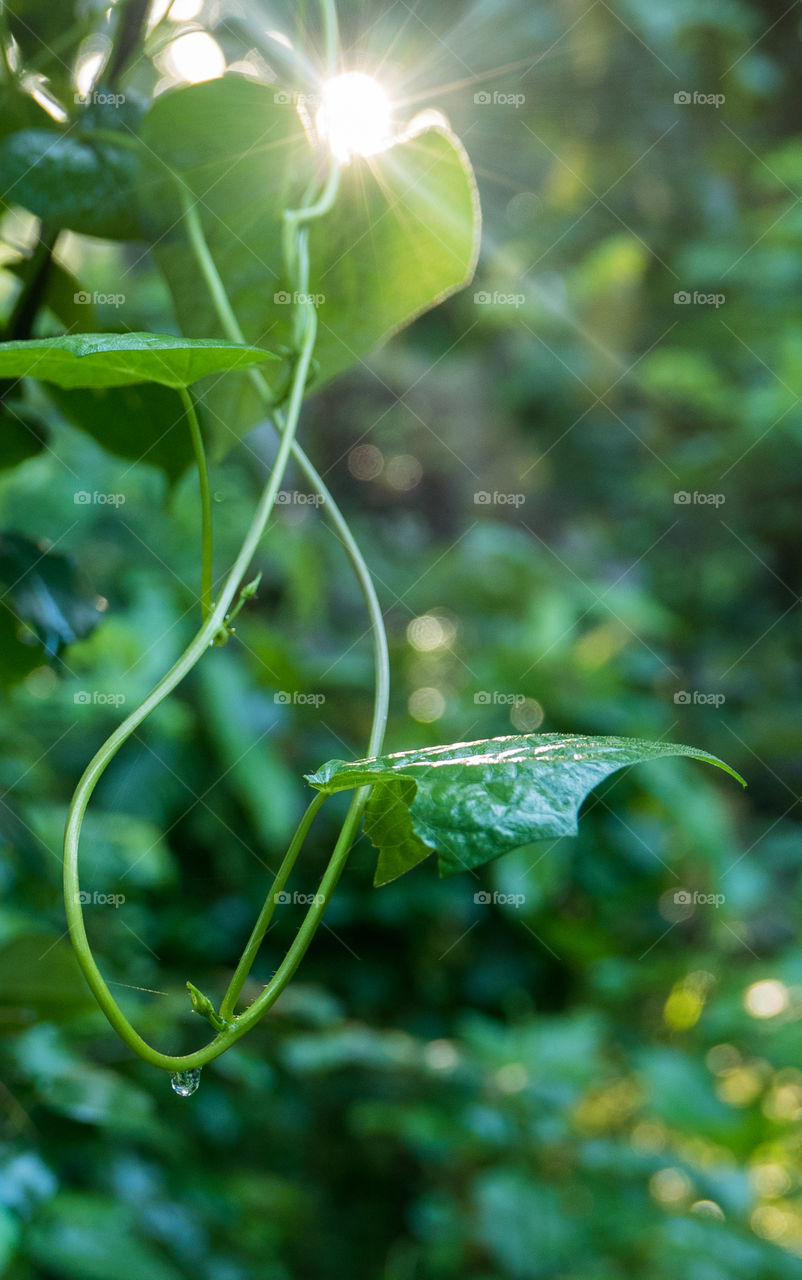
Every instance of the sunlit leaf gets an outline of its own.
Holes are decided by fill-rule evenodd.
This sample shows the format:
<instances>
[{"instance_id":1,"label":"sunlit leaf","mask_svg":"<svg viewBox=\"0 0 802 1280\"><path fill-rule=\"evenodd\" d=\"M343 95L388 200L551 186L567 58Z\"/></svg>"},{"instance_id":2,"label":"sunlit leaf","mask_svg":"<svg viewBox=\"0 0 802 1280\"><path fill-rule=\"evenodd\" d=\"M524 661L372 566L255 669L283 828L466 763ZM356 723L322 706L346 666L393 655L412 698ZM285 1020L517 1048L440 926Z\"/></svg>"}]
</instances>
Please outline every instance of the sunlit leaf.
<instances>
[{"instance_id":1,"label":"sunlit leaf","mask_svg":"<svg viewBox=\"0 0 802 1280\"><path fill-rule=\"evenodd\" d=\"M220 333L219 322L180 223L177 179L191 191L217 268L248 341L290 345L292 339L293 287L284 275L281 241L283 211L297 206L311 179L325 175L325 154L313 146L293 103L270 87L233 76L161 95L145 120L143 135L151 159L141 185L143 209L160 209L164 223L153 238L162 241L158 254L185 332ZM382 153L344 167L336 206L310 228L310 294L315 299L319 320L315 382L319 384L352 365L405 324L465 284L473 273L478 245L479 211L473 174L462 146L442 121L427 124ZM231 398L239 389L226 388L210 397L231 442L257 419L258 407L245 391L233 411Z\"/></svg>"},{"instance_id":2,"label":"sunlit leaf","mask_svg":"<svg viewBox=\"0 0 802 1280\"><path fill-rule=\"evenodd\" d=\"M187 387L207 375L250 367L274 357L266 350L208 339L193 340L166 335L144 333L73 335L56 338L0 343L0 378L12 379L29 376L53 383L62 388L114 387L151 382L174 388Z\"/></svg>"},{"instance_id":3,"label":"sunlit leaf","mask_svg":"<svg viewBox=\"0 0 802 1280\"><path fill-rule=\"evenodd\" d=\"M350 763L333 760L307 778L312 785L327 793L378 783L366 816L366 830L380 851L377 883L383 883L416 865L430 851L437 851L440 871L444 876L479 865L507 851L535 840L576 834L579 807L589 792L605 778L624 766L670 756L689 756L713 764L745 783L729 766L704 751L685 746L634 739L537 734L505 737L416 750Z\"/></svg>"}]
</instances>

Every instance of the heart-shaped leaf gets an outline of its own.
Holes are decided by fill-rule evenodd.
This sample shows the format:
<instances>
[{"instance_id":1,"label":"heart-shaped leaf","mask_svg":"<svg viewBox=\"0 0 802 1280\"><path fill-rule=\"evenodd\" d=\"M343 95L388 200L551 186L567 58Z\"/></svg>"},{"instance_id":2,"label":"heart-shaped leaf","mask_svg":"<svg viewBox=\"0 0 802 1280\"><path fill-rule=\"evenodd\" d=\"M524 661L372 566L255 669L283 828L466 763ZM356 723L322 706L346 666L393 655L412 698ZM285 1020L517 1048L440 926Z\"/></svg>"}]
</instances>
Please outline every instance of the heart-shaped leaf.
<instances>
[{"instance_id":1,"label":"heart-shaped leaf","mask_svg":"<svg viewBox=\"0 0 802 1280\"><path fill-rule=\"evenodd\" d=\"M576 834L579 807L589 792L601 781L624 766L669 756L690 756L718 766L746 785L738 773L709 753L683 745L617 737L598 738L546 734L504 737L398 753L351 763L332 760L306 780L326 793L374 784L365 817L366 830L380 851L375 883L382 884L411 868L433 851L437 852L442 876L475 867L512 849L535 840Z\"/></svg>"},{"instance_id":2,"label":"heart-shaped leaf","mask_svg":"<svg viewBox=\"0 0 802 1280\"><path fill-rule=\"evenodd\" d=\"M247 368L274 357L266 350L209 339L196 340L147 333L122 334L79 334L54 338L0 343L0 378L15 379L29 376L53 383L62 388L116 387L151 382L176 389L184 388L209 375Z\"/></svg>"},{"instance_id":3,"label":"heart-shaped leaf","mask_svg":"<svg viewBox=\"0 0 802 1280\"><path fill-rule=\"evenodd\" d=\"M152 158L141 181L142 209L161 209L163 221L153 238L160 241L173 228L173 238L157 252L185 332L220 332L219 323L180 224L177 178L192 192L213 257L247 340L290 345L294 297L283 269L281 230L284 209L296 207L312 179L325 171L325 153L311 143L291 96L235 75L163 94L155 101L145 121L142 136ZM353 364L397 330L470 281L476 261L480 216L475 180L462 145L442 121L428 122L383 152L345 166L334 208L310 227L310 291L319 319L316 386ZM258 404L247 400L247 388L226 388L209 398L221 421L241 434L258 419ZM233 410L230 396L241 397Z\"/></svg>"}]
</instances>

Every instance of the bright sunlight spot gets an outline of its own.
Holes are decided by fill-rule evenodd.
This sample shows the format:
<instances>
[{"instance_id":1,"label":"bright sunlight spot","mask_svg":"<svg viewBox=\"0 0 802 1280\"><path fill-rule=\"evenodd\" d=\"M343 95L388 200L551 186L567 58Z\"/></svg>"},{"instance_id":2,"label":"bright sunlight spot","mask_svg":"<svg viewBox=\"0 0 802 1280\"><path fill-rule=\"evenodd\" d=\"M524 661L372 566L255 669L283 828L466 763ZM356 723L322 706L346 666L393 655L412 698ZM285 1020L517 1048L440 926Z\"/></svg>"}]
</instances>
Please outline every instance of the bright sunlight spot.
<instances>
[{"instance_id":1,"label":"bright sunlight spot","mask_svg":"<svg viewBox=\"0 0 802 1280\"><path fill-rule=\"evenodd\" d=\"M665 1206L675 1205L685 1199L691 1192L691 1184L685 1173L676 1168L669 1167L656 1172L650 1180L649 1186L651 1194L657 1202Z\"/></svg>"},{"instance_id":2,"label":"bright sunlight spot","mask_svg":"<svg viewBox=\"0 0 802 1280\"><path fill-rule=\"evenodd\" d=\"M336 158L345 164L355 156L371 156L387 148L391 142L391 109L389 99L384 89L375 79L361 72L350 72L336 76L325 83L322 90L322 103L317 116L317 126L320 137L328 142Z\"/></svg>"},{"instance_id":3,"label":"bright sunlight spot","mask_svg":"<svg viewBox=\"0 0 802 1280\"><path fill-rule=\"evenodd\" d=\"M219 45L210 35L199 31L182 35L172 42L166 52L165 61L168 70L176 79L191 83L198 83L219 78L224 74L226 67L225 57Z\"/></svg>"},{"instance_id":4,"label":"bright sunlight spot","mask_svg":"<svg viewBox=\"0 0 802 1280\"><path fill-rule=\"evenodd\" d=\"M757 1018L768 1018L773 1017L786 1010L789 1002L789 996L788 991L784 984L778 980L765 980L752 984L746 991L744 997L744 1003L748 1013Z\"/></svg>"},{"instance_id":5,"label":"bright sunlight spot","mask_svg":"<svg viewBox=\"0 0 802 1280\"><path fill-rule=\"evenodd\" d=\"M410 696L408 703L408 709L412 718L423 724L433 723L443 717L446 709L446 702L439 689L430 687L416 689Z\"/></svg>"},{"instance_id":6,"label":"bright sunlight spot","mask_svg":"<svg viewBox=\"0 0 802 1280\"><path fill-rule=\"evenodd\" d=\"M203 8L203 0L173 0L169 10L169 15L170 20L176 22L191 21L199 17Z\"/></svg>"},{"instance_id":7,"label":"bright sunlight spot","mask_svg":"<svg viewBox=\"0 0 802 1280\"><path fill-rule=\"evenodd\" d=\"M108 37L103 36L87 40L81 46L74 76L75 87L79 95L87 95L91 93L106 64L111 48L111 42Z\"/></svg>"},{"instance_id":8,"label":"bright sunlight spot","mask_svg":"<svg viewBox=\"0 0 802 1280\"><path fill-rule=\"evenodd\" d=\"M409 624L407 630L407 638L411 646L420 652L429 652L448 647L454 640L456 633L456 627L449 619L431 614L415 617Z\"/></svg>"}]
</instances>

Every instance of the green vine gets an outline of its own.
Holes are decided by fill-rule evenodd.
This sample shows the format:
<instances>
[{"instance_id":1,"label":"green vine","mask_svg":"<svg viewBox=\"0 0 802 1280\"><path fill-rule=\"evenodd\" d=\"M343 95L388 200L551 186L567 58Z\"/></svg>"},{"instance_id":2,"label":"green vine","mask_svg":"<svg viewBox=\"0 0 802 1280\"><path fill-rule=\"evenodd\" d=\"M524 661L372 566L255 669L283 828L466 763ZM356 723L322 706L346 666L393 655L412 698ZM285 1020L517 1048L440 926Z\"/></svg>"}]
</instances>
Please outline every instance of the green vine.
<instances>
[{"instance_id":1,"label":"green vine","mask_svg":"<svg viewBox=\"0 0 802 1280\"><path fill-rule=\"evenodd\" d=\"M352 847L370 790L366 787L356 792L316 895L281 965L258 998L239 1016L234 1012L282 892L325 795L316 794L301 821L271 887L218 1011L192 983L188 983L193 1009L207 1019L218 1034L205 1047L187 1055L166 1055L145 1042L122 1012L99 971L88 942L81 904L77 857L83 818L95 785L114 756L154 709L167 698L213 644L228 637L232 621L257 583L241 588L238 606L230 609L265 529L290 458L294 459L322 502L324 514L351 561L368 610L373 637L376 672L375 704L368 749L371 756L381 751L389 703L389 659L383 618L372 578L350 528L321 477L295 440L317 332L317 315L309 298L309 224L325 216L335 204L340 180L339 166L332 156L323 189L310 188L300 208L285 210L283 241L285 270L299 301L295 311L296 360L286 410L277 408L266 379L255 369L250 375L279 433L280 445L275 465L240 552L216 603L212 603L212 506L206 455L194 401L186 389L181 394L192 439L200 483L202 520L202 627L172 669L101 747L79 782L68 814L64 850L64 888L68 927L83 972L107 1019L130 1048L149 1063L175 1073L191 1073L222 1053L262 1018L292 978L316 932ZM244 336L208 247L192 192L177 178L187 235L224 331L231 341L245 345ZM337 44L335 7L324 3L330 61Z\"/></svg>"},{"instance_id":2,"label":"green vine","mask_svg":"<svg viewBox=\"0 0 802 1280\"><path fill-rule=\"evenodd\" d=\"M299 206L281 210L280 231L262 252L280 257L292 300L288 325L288 372L274 391L260 367L275 354L248 343L245 331L266 332L278 316L259 326L238 316L226 283L227 262L201 217L202 200L182 173L181 145L172 165L163 160L167 200L177 192L181 228L202 290L195 303L210 310L226 341L145 334L77 335L37 340L30 337L37 309L46 292L55 237L64 229L97 233L95 207L75 212L62 193L97 158L97 147L120 175L139 173L158 154L148 143L147 117L140 136L126 125L75 127L75 137L28 138L41 154L13 182L24 193L30 171L37 177L27 196L44 229L31 278L0 351L0 389L32 375L65 387L111 387L151 381L173 389L179 396L199 482L201 624L178 660L97 751L80 778L68 810L64 844L64 896L68 929L80 967L104 1015L128 1047L148 1063L173 1073L173 1088L185 1097L197 1087L199 1071L252 1029L287 987L315 936L362 824L378 852L376 883L387 883L436 852L442 874L473 868L529 841L574 833L581 801L600 780L627 764L672 755L692 756L723 767L720 761L697 749L633 739L526 734L381 755L388 715L390 678L387 634L372 576L347 520L296 437L309 384L333 375L340 366L327 345L311 290L310 239L313 227L329 257L322 267L316 255L316 276L340 283L335 305L359 313L357 344L364 350L471 280L476 264L480 215L472 169L459 140L438 122L410 129L387 143L394 159L369 182L361 172L358 211L335 153L334 130L324 176L316 165ZM97 783L119 750L208 653L231 637L238 614L258 590L260 575L248 578L290 463L295 464L323 506L322 514L346 553L366 607L372 640L375 675L373 714L365 760L328 762L306 778L315 791L283 857L219 1006L190 980L186 982L190 1007L214 1033L206 1045L188 1054L168 1055L146 1042L126 1017L100 972L87 937L78 871L83 820ZM210 373L245 369L279 437L276 459L233 564L215 592L213 508L206 446L192 384ZM325 799L340 790L352 797L317 891L282 961L256 998L238 1013L242 993L289 880ZM219 102L241 122L243 100L266 112L277 109L267 87L236 79L176 91L213 112ZM337 15L333 0L321 0L324 90L335 79L332 101L367 77L340 72ZM115 85L141 39L149 7L140 0L121 4L110 75ZM360 242L392 230L382 250L394 269L376 283ZM151 107L166 139L173 138L171 94L164 94ZM37 203L45 184L35 169L54 163L60 155L45 218ZM288 148L309 141L296 114L285 131ZM374 157L371 138L363 150L343 148L343 157ZM383 90L372 82L368 109L377 109ZM124 239L132 226L129 208L119 209ZM417 268L425 241L430 278ZM363 219L356 235L348 220ZM183 120L191 133L192 107ZM4 163L16 164L14 147ZM305 5L296 14L303 27Z\"/></svg>"}]
</instances>

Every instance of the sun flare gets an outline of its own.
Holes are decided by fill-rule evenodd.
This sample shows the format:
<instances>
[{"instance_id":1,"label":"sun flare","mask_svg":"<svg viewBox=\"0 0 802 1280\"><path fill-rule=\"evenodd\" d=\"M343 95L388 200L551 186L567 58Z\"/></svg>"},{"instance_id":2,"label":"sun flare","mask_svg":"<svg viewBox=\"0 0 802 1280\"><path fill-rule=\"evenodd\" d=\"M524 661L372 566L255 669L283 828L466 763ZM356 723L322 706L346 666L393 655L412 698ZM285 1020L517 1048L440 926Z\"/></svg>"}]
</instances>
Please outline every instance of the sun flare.
<instances>
[{"instance_id":1,"label":"sun flare","mask_svg":"<svg viewBox=\"0 0 802 1280\"><path fill-rule=\"evenodd\" d=\"M392 142L392 112L389 97L379 82L369 75L359 72L348 72L336 76L324 83L321 93L321 104L317 116L317 128L319 137L327 142L335 156L342 163L347 163L355 156L371 156L386 149Z\"/></svg>"}]
</instances>

